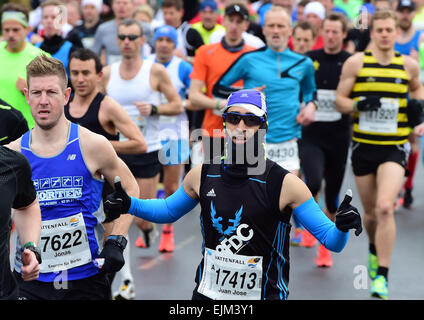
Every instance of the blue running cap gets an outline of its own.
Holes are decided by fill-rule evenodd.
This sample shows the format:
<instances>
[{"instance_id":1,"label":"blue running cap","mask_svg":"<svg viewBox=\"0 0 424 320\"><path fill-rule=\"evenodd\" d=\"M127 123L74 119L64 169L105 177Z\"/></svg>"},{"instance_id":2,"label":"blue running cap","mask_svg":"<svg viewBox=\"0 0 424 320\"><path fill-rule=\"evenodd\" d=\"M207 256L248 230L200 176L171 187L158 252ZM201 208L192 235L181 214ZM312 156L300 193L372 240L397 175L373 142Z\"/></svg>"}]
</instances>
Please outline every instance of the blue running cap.
<instances>
[{"instance_id":1,"label":"blue running cap","mask_svg":"<svg viewBox=\"0 0 424 320\"><path fill-rule=\"evenodd\" d=\"M226 112L230 107L235 106L243 107L253 114L261 117L267 114L267 110L265 96L261 91L249 89L241 90L232 93L229 97L226 105L221 112Z\"/></svg>"}]
</instances>

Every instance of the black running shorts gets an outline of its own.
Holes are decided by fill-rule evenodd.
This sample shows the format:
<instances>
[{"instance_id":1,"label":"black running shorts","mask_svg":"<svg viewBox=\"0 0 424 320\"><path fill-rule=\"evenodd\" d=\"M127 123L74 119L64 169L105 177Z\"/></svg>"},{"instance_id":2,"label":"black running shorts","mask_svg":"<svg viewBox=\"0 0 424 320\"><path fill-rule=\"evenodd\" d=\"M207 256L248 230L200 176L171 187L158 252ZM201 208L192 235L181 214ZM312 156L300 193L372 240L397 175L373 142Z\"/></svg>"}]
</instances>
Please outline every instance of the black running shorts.
<instances>
[{"instance_id":1,"label":"black running shorts","mask_svg":"<svg viewBox=\"0 0 424 320\"><path fill-rule=\"evenodd\" d=\"M126 163L135 178L153 178L159 173L161 169L161 165L159 161L159 151L154 151L152 152L143 154L127 155L119 154L120 158Z\"/></svg>"},{"instance_id":2,"label":"black running shorts","mask_svg":"<svg viewBox=\"0 0 424 320\"><path fill-rule=\"evenodd\" d=\"M386 162L393 162L397 163L405 169L406 172L410 148L409 143L401 145L393 145L385 146L365 144L356 142L353 142L351 160L352 162L353 172L355 176L363 176L369 174L376 174L379 165Z\"/></svg>"}]
</instances>

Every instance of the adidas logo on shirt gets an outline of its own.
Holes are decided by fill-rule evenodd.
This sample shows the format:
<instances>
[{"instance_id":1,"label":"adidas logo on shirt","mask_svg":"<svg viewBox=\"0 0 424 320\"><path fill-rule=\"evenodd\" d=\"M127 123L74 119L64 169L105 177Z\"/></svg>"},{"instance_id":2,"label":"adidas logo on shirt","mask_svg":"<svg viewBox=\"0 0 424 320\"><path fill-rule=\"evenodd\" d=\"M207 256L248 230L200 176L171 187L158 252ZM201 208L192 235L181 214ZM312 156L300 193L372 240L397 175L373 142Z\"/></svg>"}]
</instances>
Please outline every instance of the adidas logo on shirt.
<instances>
[{"instance_id":1,"label":"adidas logo on shirt","mask_svg":"<svg viewBox=\"0 0 424 320\"><path fill-rule=\"evenodd\" d=\"M206 196L211 197L216 197L216 195L214 189L212 188L207 194Z\"/></svg>"}]
</instances>

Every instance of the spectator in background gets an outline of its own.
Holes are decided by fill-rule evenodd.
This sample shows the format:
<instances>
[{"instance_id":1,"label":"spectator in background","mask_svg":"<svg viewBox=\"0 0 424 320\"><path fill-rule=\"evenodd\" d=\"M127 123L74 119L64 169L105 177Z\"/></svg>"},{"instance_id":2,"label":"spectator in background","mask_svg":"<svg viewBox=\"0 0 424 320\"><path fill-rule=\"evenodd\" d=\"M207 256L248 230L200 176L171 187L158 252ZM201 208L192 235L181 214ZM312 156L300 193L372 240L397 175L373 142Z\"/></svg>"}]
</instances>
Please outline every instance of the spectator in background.
<instances>
[{"instance_id":1,"label":"spectator in background","mask_svg":"<svg viewBox=\"0 0 424 320\"><path fill-rule=\"evenodd\" d=\"M299 22L294 28L293 31L292 39L293 51L301 54L305 54L309 51L311 51L316 39L316 31L313 25L306 21Z\"/></svg>"},{"instance_id":2,"label":"spectator in background","mask_svg":"<svg viewBox=\"0 0 424 320\"><path fill-rule=\"evenodd\" d=\"M294 6L296 2L296 0L271 0L266 3L259 8L258 11L259 18L259 22L262 27L264 26L266 12L272 7L270 6L279 6L284 8L291 17L293 21L295 21L295 17Z\"/></svg>"},{"instance_id":3,"label":"spectator in background","mask_svg":"<svg viewBox=\"0 0 424 320\"><path fill-rule=\"evenodd\" d=\"M127 18L131 18L134 7L133 0L112 0L112 8L115 18L112 20L102 23L98 28L95 34L93 46L90 49L100 56L103 64L105 65L109 65L120 60L121 58L121 51L117 43L118 27L119 23ZM153 33L149 24L140 21L140 23L143 29L143 33L146 38L146 42L141 48L140 54L144 56L150 54L153 42Z\"/></svg>"},{"instance_id":4,"label":"spectator in background","mask_svg":"<svg viewBox=\"0 0 424 320\"><path fill-rule=\"evenodd\" d=\"M42 10L42 19L41 21L44 28L43 31L43 41L36 43L35 46L50 54L55 58L62 62L69 76L69 70L68 68L70 53L77 48L83 46L81 41L77 35L74 35L74 43L66 39L62 36L62 26L65 21L63 21L64 15L62 11L64 7L63 1L55 0L47 0L41 4Z\"/></svg>"},{"instance_id":5,"label":"spectator in background","mask_svg":"<svg viewBox=\"0 0 424 320\"><path fill-rule=\"evenodd\" d=\"M299 1L296 8L294 12L294 17L293 22L295 22L299 23L306 20L304 13L304 10L306 6L310 1L311 0L303 0Z\"/></svg>"},{"instance_id":6,"label":"spectator in background","mask_svg":"<svg viewBox=\"0 0 424 320\"><path fill-rule=\"evenodd\" d=\"M9 3L2 6L0 17L1 19L1 27L4 41L0 42L0 97L15 108L21 112L26 119L30 128L34 127L34 120L31 114L29 106L25 98L23 91L26 86L26 66L30 61L43 52L26 41L28 30L28 22L29 16L26 8L18 4Z\"/></svg>"},{"instance_id":7,"label":"spectator in background","mask_svg":"<svg viewBox=\"0 0 424 320\"><path fill-rule=\"evenodd\" d=\"M261 38L255 35L259 31L255 31L252 27L249 32L250 25L251 27L254 23L248 19L248 29L242 32L242 37L246 44L252 47L257 48L265 47L265 43L262 39L264 37L262 33L262 28L257 23L255 28L259 27L260 29L259 33L263 36ZM215 43L221 41L225 35L225 27L224 30L218 30L213 33L210 38L210 43ZM230 4L239 6L244 8L248 13L248 2L243 0L234 0L229 2Z\"/></svg>"},{"instance_id":8,"label":"spectator in background","mask_svg":"<svg viewBox=\"0 0 424 320\"><path fill-rule=\"evenodd\" d=\"M200 8L200 13L199 11L201 21L193 24L192 28L198 31L202 38L205 44L210 44L209 40L212 34L216 31L221 31L225 33L225 29L222 25L218 23L219 14L217 4L214 0L206 0L201 3Z\"/></svg>"},{"instance_id":9,"label":"spectator in background","mask_svg":"<svg viewBox=\"0 0 424 320\"><path fill-rule=\"evenodd\" d=\"M370 42L370 30L369 28L372 16L375 12L375 7L371 4L365 4L361 6L358 17L354 23L354 27L348 31L348 35L345 41L346 51L352 54L356 52L360 52L365 51L368 46Z\"/></svg>"},{"instance_id":10,"label":"spectator in background","mask_svg":"<svg viewBox=\"0 0 424 320\"><path fill-rule=\"evenodd\" d=\"M313 50L315 50L323 48L324 42L323 44L322 31L322 23L325 17L325 9L323 5L319 2L317 1L313 1L309 3L306 6L304 11L305 19L314 26L317 32L316 42L315 43L313 47Z\"/></svg>"},{"instance_id":11,"label":"spectator in background","mask_svg":"<svg viewBox=\"0 0 424 320\"><path fill-rule=\"evenodd\" d=\"M103 22L101 18L101 13L103 1L101 0L82 0L81 5L82 14L83 20L82 24L75 27L70 33L71 34L76 33L80 38L85 48L89 48L93 45L95 32L101 23Z\"/></svg>"},{"instance_id":12,"label":"spectator in background","mask_svg":"<svg viewBox=\"0 0 424 320\"><path fill-rule=\"evenodd\" d=\"M172 26L178 31L178 46L173 54L191 63L194 57L196 51L200 46L204 44L203 40L201 36L197 30L193 29L187 21L183 21L182 18L184 13L182 0L163 0L161 7L165 24Z\"/></svg>"},{"instance_id":13,"label":"spectator in background","mask_svg":"<svg viewBox=\"0 0 424 320\"><path fill-rule=\"evenodd\" d=\"M154 14L153 10L149 5L145 4L146 5L140 5L138 6L133 10L132 17L133 18L139 21L151 24L153 20Z\"/></svg>"},{"instance_id":14,"label":"spectator in background","mask_svg":"<svg viewBox=\"0 0 424 320\"><path fill-rule=\"evenodd\" d=\"M331 12L336 12L341 13L345 16L347 17L348 16L347 12L343 9L339 7L334 4L334 0L319 0L325 8L326 14L328 14Z\"/></svg>"},{"instance_id":15,"label":"spectator in background","mask_svg":"<svg viewBox=\"0 0 424 320\"><path fill-rule=\"evenodd\" d=\"M77 1L71 0L73 1L66 2L67 16L67 22L74 28L82 23L81 18L81 12L80 3Z\"/></svg>"}]
</instances>

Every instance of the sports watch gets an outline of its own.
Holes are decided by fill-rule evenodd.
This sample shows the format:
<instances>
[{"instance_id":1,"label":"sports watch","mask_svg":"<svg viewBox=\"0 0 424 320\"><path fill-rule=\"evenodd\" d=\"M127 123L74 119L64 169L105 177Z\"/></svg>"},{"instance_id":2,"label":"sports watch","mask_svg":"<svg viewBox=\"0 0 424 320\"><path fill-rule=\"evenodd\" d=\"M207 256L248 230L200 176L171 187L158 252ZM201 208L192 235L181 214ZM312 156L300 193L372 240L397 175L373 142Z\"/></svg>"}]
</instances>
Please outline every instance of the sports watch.
<instances>
[{"instance_id":1,"label":"sports watch","mask_svg":"<svg viewBox=\"0 0 424 320\"><path fill-rule=\"evenodd\" d=\"M42 263L41 252L39 248L38 248L34 242L29 242L25 243L21 250L22 253L26 248L34 253L39 264L41 264Z\"/></svg>"},{"instance_id":2,"label":"sports watch","mask_svg":"<svg viewBox=\"0 0 424 320\"><path fill-rule=\"evenodd\" d=\"M108 235L107 241L112 241L116 244L123 250L126 248L128 240L127 242L127 240L124 236L120 235L110 235L109 237Z\"/></svg>"}]
</instances>

